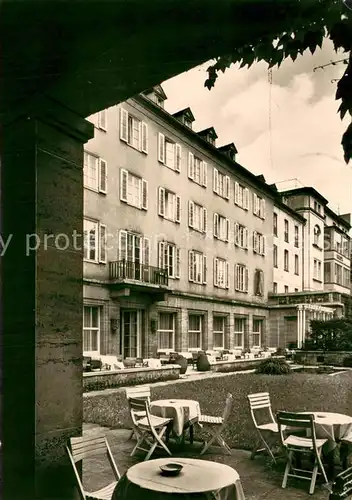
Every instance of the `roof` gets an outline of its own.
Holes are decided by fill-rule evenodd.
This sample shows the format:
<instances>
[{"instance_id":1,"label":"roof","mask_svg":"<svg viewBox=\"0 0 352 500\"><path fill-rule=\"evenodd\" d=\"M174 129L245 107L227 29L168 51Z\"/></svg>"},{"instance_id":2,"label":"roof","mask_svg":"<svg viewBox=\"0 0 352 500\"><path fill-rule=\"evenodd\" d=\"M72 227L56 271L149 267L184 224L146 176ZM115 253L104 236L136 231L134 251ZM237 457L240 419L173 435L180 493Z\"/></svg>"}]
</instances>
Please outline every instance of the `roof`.
<instances>
[{"instance_id":1,"label":"roof","mask_svg":"<svg viewBox=\"0 0 352 500\"><path fill-rule=\"evenodd\" d=\"M295 188L283 191L280 192L282 196L287 196L302 195L306 195L313 196L321 201L324 205L328 205L328 200L319 193L315 188L308 186L307 187L303 187Z\"/></svg>"},{"instance_id":2,"label":"roof","mask_svg":"<svg viewBox=\"0 0 352 500\"><path fill-rule=\"evenodd\" d=\"M186 108L181 110L177 112L172 114L173 117L178 118L185 115L189 120L194 121L195 121L195 118L190 108L188 107Z\"/></svg>"},{"instance_id":3,"label":"roof","mask_svg":"<svg viewBox=\"0 0 352 500\"><path fill-rule=\"evenodd\" d=\"M153 87L151 87L142 92L144 93L142 94L148 94L153 92L155 93L164 100L168 99L167 98L167 96L164 91L161 85L160 84Z\"/></svg>"},{"instance_id":4,"label":"roof","mask_svg":"<svg viewBox=\"0 0 352 500\"><path fill-rule=\"evenodd\" d=\"M215 127L209 127L205 129L197 132L198 135L203 136L210 135L214 138L218 138L218 136L214 128Z\"/></svg>"},{"instance_id":5,"label":"roof","mask_svg":"<svg viewBox=\"0 0 352 500\"><path fill-rule=\"evenodd\" d=\"M351 229L351 225L349 221L347 219L350 214L338 215L330 208L328 206L326 207L325 208L325 212L329 214L333 219L348 229Z\"/></svg>"},{"instance_id":6,"label":"roof","mask_svg":"<svg viewBox=\"0 0 352 500\"><path fill-rule=\"evenodd\" d=\"M306 223L306 218L284 203L283 202L281 197L280 194L276 194L276 196L274 199L274 206L275 206L289 214L304 224Z\"/></svg>"}]
</instances>

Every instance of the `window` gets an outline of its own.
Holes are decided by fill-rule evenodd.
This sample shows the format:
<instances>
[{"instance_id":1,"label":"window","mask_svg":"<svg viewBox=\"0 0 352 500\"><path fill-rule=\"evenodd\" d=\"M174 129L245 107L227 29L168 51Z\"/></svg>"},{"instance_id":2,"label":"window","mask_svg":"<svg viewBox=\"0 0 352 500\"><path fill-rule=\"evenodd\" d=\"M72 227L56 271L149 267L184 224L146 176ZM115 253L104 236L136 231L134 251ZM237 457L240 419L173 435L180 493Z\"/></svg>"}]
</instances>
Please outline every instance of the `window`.
<instances>
[{"instance_id":1,"label":"window","mask_svg":"<svg viewBox=\"0 0 352 500\"><path fill-rule=\"evenodd\" d=\"M249 208L249 192L248 188L245 187L237 182L235 182L235 197L234 201L236 205L246 210L250 209Z\"/></svg>"},{"instance_id":2,"label":"window","mask_svg":"<svg viewBox=\"0 0 352 500\"><path fill-rule=\"evenodd\" d=\"M349 240L345 239L347 238L342 237L342 252L345 257L349 259L350 257L349 246Z\"/></svg>"},{"instance_id":3,"label":"window","mask_svg":"<svg viewBox=\"0 0 352 500\"><path fill-rule=\"evenodd\" d=\"M257 296L264 296L264 272L261 270L256 269L254 273L254 295Z\"/></svg>"},{"instance_id":4,"label":"window","mask_svg":"<svg viewBox=\"0 0 352 500\"><path fill-rule=\"evenodd\" d=\"M287 219L285 219L284 222L284 240L285 242L289 242L289 223Z\"/></svg>"},{"instance_id":5,"label":"window","mask_svg":"<svg viewBox=\"0 0 352 500\"><path fill-rule=\"evenodd\" d=\"M180 197L174 193L162 187L158 187L158 214L162 217L168 220L175 222L180 223L180 219L181 201Z\"/></svg>"},{"instance_id":6,"label":"window","mask_svg":"<svg viewBox=\"0 0 352 500\"><path fill-rule=\"evenodd\" d=\"M265 219L265 200L261 197L259 196L255 193L253 193L253 214L263 219Z\"/></svg>"},{"instance_id":7,"label":"window","mask_svg":"<svg viewBox=\"0 0 352 500\"><path fill-rule=\"evenodd\" d=\"M331 272L331 263L329 262L325 262L324 265L324 282L327 283L331 283L332 279Z\"/></svg>"},{"instance_id":8,"label":"window","mask_svg":"<svg viewBox=\"0 0 352 500\"><path fill-rule=\"evenodd\" d=\"M213 230L214 238L227 242L229 241L229 229L230 223L229 219L226 218L222 216L217 213L214 213Z\"/></svg>"},{"instance_id":9,"label":"window","mask_svg":"<svg viewBox=\"0 0 352 500\"><path fill-rule=\"evenodd\" d=\"M174 349L175 333L175 320L176 314L172 313L159 313L158 320L158 349Z\"/></svg>"},{"instance_id":10,"label":"window","mask_svg":"<svg viewBox=\"0 0 352 500\"><path fill-rule=\"evenodd\" d=\"M180 276L180 249L173 244L162 241L158 245L158 262L159 268L168 270L168 277L178 279Z\"/></svg>"},{"instance_id":11,"label":"window","mask_svg":"<svg viewBox=\"0 0 352 500\"><path fill-rule=\"evenodd\" d=\"M284 271L289 271L289 253L287 249L285 249L284 252Z\"/></svg>"},{"instance_id":12,"label":"window","mask_svg":"<svg viewBox=\"0 0 352 500\"><path fill-rule=\"evenodd\" d=\"M241 248L248 249L248 229L244 226L240 224L236 223L235 224L235 236L234 241L235 245L240 247Z\"/></svg>"},{"instance_id":13,"label":"window","mask_svg":"<svg viewBox=\"0 0 352 500\"><path fill-rule=\"evenodd\" d=\"M253 324L252 337L253 347L260 347L262 342L263 332L263 325L264 323L262 319L253 319Z\"/></svg>"},{"instance_id":14,"label":"window","mask_svg":"<svg viewBox=\"0 0 352 500\"><path fill-rule=\"evenodd\" d=\"M234 346L243 348L244 346L244 338L246 327L246 318L239 317L235 317L234 322Z\"/></svg>"},{"instance_id":15,"label":"window","mask_svg":"<svg viewBox=\"0 0 352 500\"><path fill-rule=\"evenodd\" d=\"M295 275L299 275L299 257L300 256L296 255L294 257L294 271Z\"/></svg>"},{"instance_id":16,"label":"window","mask_svg":"<svg viewBox=\"0 0 352 500\"><path fill-rule=\"evenodd\" d=\"M131 115L124 109L120 107L120 139L125 142L132 147L147 154L148 150L148 129L147 124Z\"/></svg>"},{"instance_id":17,"label":"window","mask_svg":"<svg viewBox=\"0 0 352 500\"><path fill-rule=\"evenodd\" d=\"M127 171L128 170L120 169L120 200L130 205L140 209L147 210L148 206L148 183L146 180L139 177Z\"/></svg>"},{"instance_id":18,"label":"window","mask_svg":"<svg viewBox=\"0 0 352 500\"><path fill-rule=\"evenodd\" d=\"M226 321L226 317L222 316L214 316L213 319L213 348L224 348L225 344L225 335Z\"/></svg>"},{"instance_id":19,"label":"window","mask_svg":"<svg viewBox=\"0 0 352 500\"><path fill-rule=\"evenodd\" d=\"M262 234L257 232L258 231L254 231L253 234L253 252L261 255L265 255L265 238Z\"/></svg>"},{"instance_id":20,"label":"window","mask_svg":"<svg viewBox=\"0 0 352 500\"><path fill-rule=\"evenodd\" d=\"M197 204L192 201L189 201L188 213L189 221L189 227L190 227L198 231L206 233L207 229L207 212L206 208L202 207L203 206Z\"/></svg>"},{"instance_id":21,"label":"window","mask_svg":"<svg viewBox=\"0 0 352 500\"><path fill-rule=\"evenodd\" d=\"M278 266L278 249L277 245L273 245L273 265L276 269Z\"/></svg>"},{"instance_id":22,"label":"window","mask_svg":"<svg viewBox=\"0 0 352 500\"><path fill-rule=\"evenodd\" d=\"M313 266L313 278L317 280L321 280L321 261L317 260L319 259L314 259Z\"/></svg>"},{"instance_id":23,"label":"window","mask_svg":"<svg viewBox=\"0 0 352 500\"><path fill-rule=\"evenodd\" d=\"M350 269L344 268L343 269L343 286L347 287L345 288L350 288Z\"/></svg>"},{"instance_id":24,"label":"window","mask_svg":"<svg viewBox=\"0 0 352 500\"><path fill-rule=\"evenodd\" d=\"M89 188L102 193L106 193L107 189L107 165L106 161L85 151L84 154L84 187Z\"/></svg>"},{"instance_id":25,"label":"window","mask_svg":"<svg viewBox=\"0 0 352 500\"><path fill-rule=\"evenodd\" d=\"M94 306L83 306L83 355L99 354L100 332L100 307Z\"/></svg>"},{"instance_id":26,"label":"window","mask_svg":"<svg viewBox=\"0 0 352 500\"><path fill-rule=\"evenodd\" d=\"M173 141L167 138L160 132L158 135L158 161L164 164L164 165L177 172L180 172L181 168L181 146Z\"/></svg>"},{"instance_id":27,"label":"window","mask_svg":"<svg viewBox=\"0 0 352 500\"><path fill-rule=\"evenodd\" d=\"M342 285L342 266L338 264L335 264L335 282L340 285Z\"/></svg>"},{"instance_id":28,"label":"window","mask_svg":"<svg viewBox=\"0 0 352 500\"><path fill-rule=\"evenodd\" d=\"M195 314L190 314L188 318L188 347L191 351L192 349L196 350L201 349L202 338L203 324L203 316Z\"/></svg>"},{"instance_id":29,"label":"window","mask_svg":"<svg viewBox=\"0 0 352 500\"><path fill-rule=\"evenodd\" d=\"M106 109L101 111L98 114L98 128L100 128L102 130L107 131L107 111Z\"/></svg>"},{"instance_id":30,"label":"window","mask_svg":"<svg viewBox=\"0 0 352 500\"><path fill-rule=\"evenodd\" d=\"M314 210L317 211L318 211L318 206L316 201L314 201Z\"/></svg>"},{"instance_id":31,"label":"window","mask_svg":"<svg viewBox=\"0 0 352 500\"><path fill-rule=\"evenodd\" d=\"M273 293L276 294L278 293L278 286L277 282L273 282Z\"/></svg>"},{"instance_id":32,"label":"window","mask_svg":"<svg viewBox=\"0 0 352 500\"><path fill-rule=\"evenodd\" d=\"M320 240L321 230L319 226L317 225L315 225L314 228L314 245L319 246L320 244Z\"/></svg>"},{"instance_id":33,"label":"window","mask_svg":"<svg viewBox=\"0 0 352 500\"><path fill-rule=\"evenodd\" d=\"M207 162L203 161L197 157L195 157L193 153L189 152L188 157L188 175L189 179L202 186L207 187Z\"/></svg>"},{"instance_id":34,"label":"window","mask_svg":"<svg viewBox=\"0 0 352 500\"><path fill-rule=\"evenodd\" d=\"M106 254L106 241L107 237L106 226L96 221L84 219L84 259L91 262L102 263L106 263L107 259Z\"/></svg>"},{"instance_id":35,"label":"window","mask_svg":"<svg viewBox=\"0 0 352 500\"><path fill-rule=\"evenodd\" d=\"M214 286L221 288L229 288L229 262L223 259L215 258L214 261Z\"/></svg>"},{"instance_id":36,"label":"window","mask_svg":"<svg viewBox=\"0 0 352 500\"><path fill-rule=\"evenodd\" d=\"M286 284L284 287L284 293L289 293L289 288Z\"/></svg>"},{"instance_id":37,"label":"window","mask_svg":"<svg viewBox=\"0 0 352 500\"><path fill-rule=\"evenodd\" d=\"M248 285L249 271L247 267L241 264L236 264L235 267L235 290L237 291L244 292L248 292Z\"/></svg>"},{"instance_id":38,"label":"window","mask_svg":"<svg viewBox=\"0 0 352 500\"><path fill-rule=\"evenodd\" d=\"M149 239L140 234L124 231L126 230L120 230L119 235L119 260L134 264L131 266L127 266L126 270L128 275L126 277L130 279L140 279L141 268L142 264L149 266L150 262L150 243Z\"/></svg>"},{"instance_id":39,"label":"window","mask_svg":"<svg viewBox=\"0 0 352 500\"><path fill-rule=\"evenodd\" d=\"M195 283L202 284L206 284L206 269L207 271L206 262L206 257L203 253L195 251L189 251L189 281Z\"/></svg>"},{"instance_id":40,"label":"window","mask_svg":"<svg viewBox=\"0 0 352 500\"><path fill-rule=\"evenodd\" d=\"M217 194L223 198L228 199L230 198L230 177L225 175L215 168L214 167L213 174L213 191Z\"/></svg>"},{"instance_id":41,"label":"window","mask_svg":"<svg viewBox=\"0 0 352 500\"><path fill-rule=\"evenodd\" d=\"M273 235L277 237L278 235L278 217L277 213L273 213Z\"/></svg>"},{"instance_id":42,"label":"window","mask_svg":"<svg viewBox=\"0 0 352 500\"><path fill-rule=\"evenodd\" d=\"M297 249L299 246L299 228L296 224L294 227L294 245Z\"/></svg>"}]
</instances>

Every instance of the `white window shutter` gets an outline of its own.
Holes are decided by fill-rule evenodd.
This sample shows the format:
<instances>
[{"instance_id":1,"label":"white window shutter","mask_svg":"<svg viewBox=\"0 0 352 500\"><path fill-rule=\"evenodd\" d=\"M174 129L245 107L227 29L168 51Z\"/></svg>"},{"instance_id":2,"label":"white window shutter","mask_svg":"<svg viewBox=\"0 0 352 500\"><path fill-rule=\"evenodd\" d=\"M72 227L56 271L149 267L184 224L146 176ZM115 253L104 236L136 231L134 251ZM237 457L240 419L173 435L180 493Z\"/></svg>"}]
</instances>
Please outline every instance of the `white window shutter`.
<instances>
[{"instance_id":1,"label":"white window shutter","mask_svg":"<svg viewBox=\"0 0 352 500\"><path fill-rule=\"evenodd\" d=\"M256 214L257 214L257 197L256 193L253 193L253 213Z\"/></svg>"},{"instance_id":2,"label":"white window shutter","mask_svg":"<svg viewBox=\"0 0 352 500\"><path fill-rule=\"evenodd\" d=\"M203 161L202 164L202 171L203 175L202 180L202 185L205 187L207 187L207 171L208 167L207 162Z\"/></svg>"},{"instance_id":3,"label":"white window shutter","mask_svg":"<svg viewBox=\"0 0 352 500\"><path fill-rule=\"evenodd\" d=\"M249 282L249 270L246 266L245 271L245 291L248 292Z\"/></svg>"},{"instance_id":4,"label":"white window shutter","mask_svg":"<svg viewBox=\"0 0 352 500\"><path fill-rule=\"evenodd\" d=\"M234 203L238 205L239 203L239 188L240 190L239 183L237 182L235 182L235 190L234 199Z\"/></svg>"},{"instance_id":5,"label":"white window shutter","mask_svg":"<svg viewBox=\"0 0 352 500\"><path fill-rule=\"evenodd\" d=\"M181 197L176 195L175 212L175 221L178 223L180 223L181 213Z\"/></svg>"},{"instance_id":6,"label":"white window shutter","mask_svg":"<svg viewBox=\"0 0 352 500\"><path fill-rule=\"evenodd\" d=\"M240 238L239 229L240 231L239 225L240 224L236 223L234 225L234 241L235 245L240 245Z\"/></svg>"},{"instance_id":7,"label":"white window shutter","mask_svg":"<svg viewBox=\"0 0 352 500\"><path fill-rule=\"evenodd\" d=\"M182 171L181 170L182 152L181 147L179 144L175 144L175 170L178 172Z\"/></svg>"},{"instance_id":8,"label":"white window shutter","mask_svg":"<svg viewBox=\"0 0 352 500\"><path fill-rule=\"evenodd\" d=\"M143 240L143 264L147 266L151 265L150 264L150 242L149 238L144 237Z\"/></svg>"},{"instance_id":9,"label":"white window shutter","mask_svg":"<svg viewBox=\"0 0 352 500\"><path fill-rule=\"evenodd\" d=\"M243 194L244 206L243 208L247 210L249 210L249 192L248 188L245 188Z\"/></svg>"},{"instance_id":10,"label":"white window shutter","mask_svg":"<svg viewBox=\"0 0 352 500\"><path fill-rule=\"evenodd\" d=\"M226 242L230 241L229 240L230 226L230 221L227 217L226 222Z\"/></svg>"},{"instance_id":11,"label":"white window shutter","mask_svg":"<svg viewBox=\"0 0 352 500\"><path fill-rule=\"evenodd\" d=\"M179 247L175 247L175 278L179 279L180 277L180 249Z\"/></svg>"},{"instance_id":12,"label":"white window shutter","mask_svg":"<svg viewBox=\"0 0 352 500\"><path fill-rule=\"evenodd\" d=\"M218 180L218 176L219 174L217 169L215 168L214 167L213 174L213 191L218 194L219 190Z\"/></svg>"},{"instance_id":13,"label":"white window shutter","mask_svg":"<svg viewBox=\"0 0 352 500\"><path fill-rule=\"evenodd\" d=\"M126 260L127 256L127 232L124 230L120 230L119 235L119 260Z\"/></svg>"},{"instance_id":14,"label":"white window shutter","mask_svg":"<svg viewBox=\"0 0 352 500\"><path fill-rule=\"evenodd\" d=\"M214 213L213 220L213 234L215 238L219 238L218 237L219 229L218 231L219 225L219 215L216 213Z\"/></svg>"},{"instance_id":15,"label":"white window shutter","mask_svg":"<svg viewBox=\"0 0 352 500\"><path fill-rule=\"evenodd\" d=\"M203 256L203 284L206 284L207 282L207 258L204 254Z\"/></svg>"},{"instance_id":16,"label":"white window shutter","mask_svg":"<svg viewBox=\"0 0 352 500\"><path fill-rule=\"evenodd\" d=\"M228 290L229 286L229 263L230 262L226 261L225 268L225 286Z\"/></svg>"},{"instance_id":17,"label":"white window shutter","mask_svg":"<svg viewBox=\"0 0 352 500\"><path fill-rule=\"evenodd\" d=\"M218 286L218 259L216 258L215 257L213 262L214 270L214 286Z\"/></svg>"},{"instance_id":18,"label":"white window shutter","mask_svg":"<svg viewBox=\"0 0 352 500\"><path fill-rule=\"evenodd\" d=\"M262 204L262 218L265 219L266 213L266 206L265 199L263 199L261 200Z\"/></svg>"},{"instance_id":19,"label":"white window shutter","mask_svg":"<svg viewBox=\"0 0 352 500\"><path fill-rule=\"evenodd\" d=\"M99 224L99 262L104 263L108 262L107 261L107 257L106 252L107 248L107 232L106 225L102 224Z\"/></svg>"},{"instance_id":20,"label":"white window shutter","mask_svg":"<svg viewBox=\"0 0 352 500\"><path fill-rule=\"evenodd\" d=\"M239 286L238 288L238 271L239 265L237 264L235 264L234 269L234 284L235 290L238 290Z\"/></svg>"},{"instance_id":21,"label":"white window shutter","mask_svg":"<svg viewBox=\"0 0 352 500\"><path fill-rule=\"evenodd\" d=\"M203 232L206 233L207 231L207 209L203 207Z\"/></svg>"},{"instance_id":22,"label":"white window shutter","mask_svg":"<svg viewBox=\"0 0 352 500\"><path fill-rule=\"evenodd\" d=\"M257 252L257 232L255 231L253 231L253 251L256 252Z\"/></svg>"},{"instance_id":23,"label":"white window shutter","mask_svg":"<svg viewBox=\"0 0 352 500\"><path fill-rule=\"evenodd\" d=\"M163 217L165 216L165 190L163 187L159 187L158 190L158 214Z\"/></svg>"},{"instance_id":24,"label":"white window shutter","mask_svg":"<svg viewBox=\"0 0 352 500\"><path fill-rule=\"evenodd\" d=\"M106 194L107 192L107 162L101 158L99 158L99 192Z\"/></svg>"},{"instance_id":25,"label":"white window shutter","mask_svg":"<svg viewBox=\"0 0 352 500\"><path fill-rule=\"evenodd\" d=\"M144 179L142 179L141 186L141 208L145 210L149 209L148 208L148 181Z\"/></svg>"},{"instance_id":26,"label":"white window shutter","mask_svg":"<svg viewBox=\"0 0 352 500\"><path fill-rule=\"evenodd\" d=\"M165 246L165 242L161 241L158 244L158 266L160 269L164 269L165 267L164 253Z\"/></svg>"},{"instance_id":27,"label":"white window shutter","mask_svg":"<svg viewBox=\"0 0 352 500\"><path fill-rule=\"evenodd\" d=\"M127 191L128 175L128 171L123 169L121 169L120 172L120 200L126 202L127 202Z\"/></svg>"},{"instance_id":28,"label":"white window shutter","mask_svg":"<svg viewBox=\"0 0 352 500\"><path fill-rule=\"evenodd\" d=\"M194 253L193 251L189 251L189 263L188 261L189 269L189 280L190 282L194 282L194 267L193 263L194 259Z\"/></svg>"},{"instance_id":29,"label":"white window shutter","mask_svg":"<svg viewBox=\"0 0 352 500\"><path fill-rule=\"evenodd\" d=\"M166 162L165 161L165 136L161 133L159 133L158 136L158 161L162 163Z\"/></svg>"},{"instance_id":30,"label":"white window shutter","mask_svg":"<svg viewBox=\"0 0 352 500\"><path fill-rule=\"evenodd\" d=\"M188 177L193 180L194 178L194 157L193 153L189 152L188 155Z\"/></svg>"},{"instance_id":31,"label":"white window shutter","mask_svg":"<svg viewBox=\"0 0 352 500\"><path fill-rule=\"evenodd\" d=\"M265 236L262 236L262 250L261 248L262 252L261 250L262 255L265 255Z\"/></svg>"},{"instance_id":32,"label":"white window shutter","mask_svg":"<svg viewBox=\"0 0 352 500\"><path fill-rule=\"evenodd\" d=\"M227 176L225 178L225 195L226 199L229 199L230 197L230 178L231 177Z\"/></svg>"},{"instance_id":33,"label":"white window shutter","mask_svg":"<svg viewBox=\"0 0 352 500\"><path fill-rule=\"evenodd\" d=\"M107 131L107 110L105 109L98 113L98 127L103 130L106 131Z\"/></svg>"},{"instance_id":34,"label":"white window shutter","mask_svg":"<svg viewBox=\"0 0 352 500\"><path fill-rule=\"evenodd\" d=\"M249 240L248 236L249 236L248 228L245 228L244 231L245 249L246 247L248 250L248 238Z\"/></svg>"},{"instance_id":35,"label":"white window shutter","mask_svg":"<svg viewBox=\"0 0 352 500\"><path fill-rule=\"evenodd\" d=\"M141 151L145 153L148 153L148 127L146 123L145 122L141 122Z\"/></svg>"},{"instance_id":36,"label":"white window shutter","mask_svg":"<svg viewBox=\"0 0 352 500\"><path fill-rule=\"evenodd\" d=\"M188 205L188 224L191 229L194 225L194 205L193 201L190 200Z\"/></svg>"},{"instance_id":37,"label":"white window shutter","mask_svg":"<svg viewBox=\"0 0 352 500\"><path fill-rule=\"evenodd\" d=\"M120 108L120 139L126 142L128 142L128 113L124 108Z\"/></svg>"}]
</instances>

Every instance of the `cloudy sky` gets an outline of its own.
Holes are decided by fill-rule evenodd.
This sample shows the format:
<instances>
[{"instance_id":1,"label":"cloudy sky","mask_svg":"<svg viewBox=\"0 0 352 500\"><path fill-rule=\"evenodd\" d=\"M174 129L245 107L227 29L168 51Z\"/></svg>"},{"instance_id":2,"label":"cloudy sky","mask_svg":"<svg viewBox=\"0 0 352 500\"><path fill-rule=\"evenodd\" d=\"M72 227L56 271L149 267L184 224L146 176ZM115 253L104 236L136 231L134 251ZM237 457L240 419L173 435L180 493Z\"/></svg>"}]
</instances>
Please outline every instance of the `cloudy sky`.
<instances>
[{"instance_id":1,"label":"cloudy sky","mask_svg":"<svg viewBox=\"0 0 352 500\"><path fill-rule=\"evenodd\" d=\"M267 67L265 63L254 64L249 70L234 66L219 76L214 88L210 92L204 86L208 64L195 68L163 83L163 87L168 97L164 107L171 113L189 106L195 117L193 128L197 131L213 125L218 135L217 146L234 142L238 150L237 161L256 174L263 173L268 183L277 182L279 188L307 185L313 186L330 201L330 207L342 214L352 211L352 167L345 164L340 143L343 132L347 128L348 121L341 122L337 110L339 101L335 101L336 82L331 84L332 79L340 77L346 68L342 63L319 70L313 71L314 67L345 57L335 53L331 44L327 42L312 56L308 50L294 62L286 60L279 69L272 70L271 103L271 128L269 117L270 87L268 82ZM290 182L278 182L290 179L298 179Z\"/></svg>"}]
</instances>

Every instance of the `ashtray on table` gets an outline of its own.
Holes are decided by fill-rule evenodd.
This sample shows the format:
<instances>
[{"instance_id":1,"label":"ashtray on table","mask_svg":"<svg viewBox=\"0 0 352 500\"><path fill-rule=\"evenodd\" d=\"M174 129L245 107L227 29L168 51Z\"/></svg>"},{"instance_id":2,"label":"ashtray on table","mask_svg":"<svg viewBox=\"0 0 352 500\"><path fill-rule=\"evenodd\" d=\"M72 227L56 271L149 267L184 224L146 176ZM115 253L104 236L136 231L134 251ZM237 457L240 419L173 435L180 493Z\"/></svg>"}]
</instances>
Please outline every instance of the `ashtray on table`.
<instances>
[{"instance_id":1,"label":"ashtray on table","mask_svg":"<svg viewBox=\"0 0 352 500\"><path fill-rule=\"evenodd\" d=\"M162 474L166 476L175 476L179 475L183 467L184 466L178 463L169 463L161 466L160 465L161 473Z\"/></svg>"}]
</instances>

